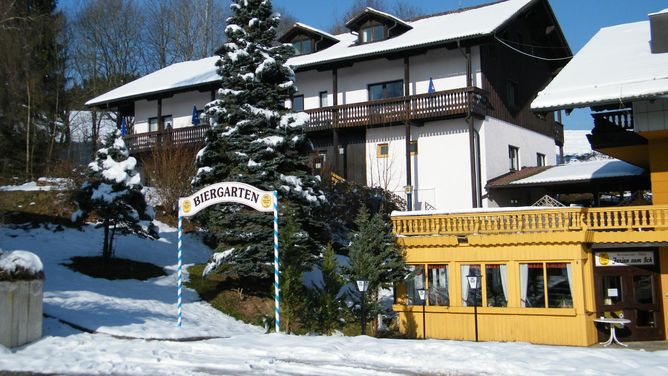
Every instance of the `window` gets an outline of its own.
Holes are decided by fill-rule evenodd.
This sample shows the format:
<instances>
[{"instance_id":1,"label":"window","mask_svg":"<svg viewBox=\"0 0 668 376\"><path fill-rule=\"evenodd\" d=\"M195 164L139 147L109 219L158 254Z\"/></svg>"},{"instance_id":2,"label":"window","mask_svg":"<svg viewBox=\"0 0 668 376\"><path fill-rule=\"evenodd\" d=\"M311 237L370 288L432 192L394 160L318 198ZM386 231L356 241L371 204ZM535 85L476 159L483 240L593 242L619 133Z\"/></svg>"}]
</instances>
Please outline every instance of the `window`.
<instances>
[{"instance_id":1,"label":"window","mask_svg":"<svg viewBox=\"0 0 668 376\"><path fill-rule=\"evenodd\" d=\"M414 141L410 141L409 145L410 155L413 156L414 156L418 154L418 147L417 140L412 140Z\"/></svg>"},{"instance_id":2,"label":"window","mask_svg":"<svg viewBox=\"0 0 668 376\"><path fill-rule=\"evenodd\" d=\"M570 263L530 263L528 264L520 264L520 294L521 298L520 302L522 307L542 308L573 308L572 295L572 269Z\"/></svg>"},{"instance_id":3,"label":"window","mask_svg":"<svg viewBox=\"0 0 668 376\"><path fill-rule=\"evenodd\" d=\"M421 305L422 303L418 293L418 289L424 289L425 287L424 265L408 265L408 270L412 272L409 276L405 281L407 300L407 305Z\"/></svg>"},{"instance_id":4,"label":"window","mask_svg":"<svg viewBox=\"0 0 668 376\"><path fill-rule=\"evenodd\" d=\"M537 162L536 166L541 167L541 166L545 166L545 155L541 153L537 153Z\"/></svg>"},{"instance_id":5,"label":"window","mask_svg":"<svg viewBox=\"0 0 668 376\"><path fill-rule=\"evenodd\" d=\"M292 43L296 55L300 55L309 54L313 52L314 52L314 47L313 40L311 39L302 39L300 40L294 40Z\"/></svg>"},{"instance_id":6,"label":"window","mask_svg":"<svg viewBox=\"0 0 668 376\"><path fill-rule=\"evenodd\" d=\"M389 145L386 143L382 143L384 144L378 144L377 147L377 157L380 158L387 158L389 153Z\"/></svg>"},{"instance_id":7,"label":"window","mask_svg":"<svg viewBox=\"0 0 668 376\"><path fill-rule=\"evenodd\" d=\"M397 97L403 96L403 80L394 81L372 84L368 85L368 92L369 100L374 100Z\"/></svg>"},{"instance_id":8,"label":"window","mask_svg":"<svg viewBox=\"0 0 668 376\"><path fill-rule=\"evenodd\" d=\"M368 43L373 42L380 41L385 39L385 29L383 25L379 24L372 24L365 27L361 28L360 33L360 43Z\"/></svg>"},{"instance_id":9,"label":"window","mask_svg":"<svg viewBox=\"0 0 668 376\"><path fill-rule=\"evenodd\" d=\"M149 125L148 132L158 131L158 121L157 117L152 117L148 119L148 127Z\"/></svg>"},{"instance_id":10,"label":"window","mask_svg":"<svg viewBox=\"0 0 668 376\"><path fill-rule=\"evenodd\" d=\"M320 107L327 107L328 105L328 92L326 91L321 91L319 94Z\"/></svg>"},{"instance_id":11,"label":"window","mask_svg":"<svg viewBox=\"0 0 668 376\"><path fill-rule=\"evenodd\" d=\"M483 304L483 294L485 295L485 299L487 307L507 307L508 298L507 283L507 265L503 264L462 264L461 270L462 306L473 306L476 299L478 307ZM481 288L476 297L475 291L470 291L467 276L473 275L482 276L481 282ZM480 268L484 268L485 274L481 275L482 269Z\"/></svg>"},{"instance_id":12,"label":"window","mask_svg":"<svg viewBox=\"0 0 668 376\"><path fill-rule=\"evenodd\" d=\"M148 123L149 127L148 132L158 131L159 126L157 117L151 117L148 119ZM166 116L162 116L162 120L164 129L171 129L173 125L173 122L172 115L164 115Z\"/></svg>"},{"instance_id":13,"label":"window","mask_svg":"<svg viewBox=\"0 0 668 376\"><path fill-rule=\"evenodd\" d=\"M514 146L509 146L509 155L510 169L511 171L515 171L519 170L519 148Z\"/></svg>"},{"instance_id":14,"label":"window","mask_svg":"<svg viewBox=\"0 0 668 376\"><path fill-rule=\"evenodd\" d=\"M464 264L460 266L461 270L461 278L462 300L462 306L473 306L477 301L477 306L482 306L482 293L478 292L477 294L469 289L469 285L467 276L474 275L481 276L481 264Z\"/></svg>"},{"instance_id":15,"label":"window","mask_svg":"<svg viewBox=\"0 0 668 376\"><path fill-rule=\"evenodd\" d=\"M508 298L507 283L507 267L503 264L485 264L485 271L486 299L488 307L506 307Z\"/></svg>"},{"instance_id":16,"label":"window","mask_svg":"<svg viewBox=\"0 0 668 376\"><path fill-rule=\"evenodd\" d=\"M296 95L293 97L292 104L292 110L295 112L300 112L304 111L304 96L302 95Z\"/></svg>"},{"instance_id":17,"label":"window","mask_svg":"<svg viewBox=\"0 0 668 376\"><path fill-rule=\"evenodd\" d=\"M427 268L428 271L427 278L429 282L429 305L438 306L450 306L450 295L448 291L448 265L428 265Z\"/></svg>"},{"instance_id":18,"label":"window","mask_svg":"<svg viewBox=\"0 0 668 376\"><path fill-rule=\"evenodd\" d=\"M512 109L517 109L519 106L519 87L517 83L513 81L508 80L506 86L506 97L508 106Z\"/></svg>"}]
</instances>

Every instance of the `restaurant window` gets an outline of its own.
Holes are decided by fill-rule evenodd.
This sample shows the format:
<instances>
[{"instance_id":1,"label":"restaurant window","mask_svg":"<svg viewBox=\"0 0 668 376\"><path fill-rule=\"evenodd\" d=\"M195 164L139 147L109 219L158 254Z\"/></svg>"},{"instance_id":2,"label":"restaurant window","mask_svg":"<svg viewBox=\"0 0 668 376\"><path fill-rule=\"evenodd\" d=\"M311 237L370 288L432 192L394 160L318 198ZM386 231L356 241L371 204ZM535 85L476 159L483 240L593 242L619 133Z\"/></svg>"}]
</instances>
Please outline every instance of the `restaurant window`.
<instances>
[{"instance_id":1,"label":"restaurant window","mask_svg":"<svg viewBox=\"0 0 668 376\"><path fill-rule=\"evenodd\" d=\"M371 24L360 29L360 43L367 43L379 41L385 39L385 29L384 25L380 24Z\"/></svg>"},{"instance_id":2,"label":"restaurant window","mask_svg":"<svg viewBox=\"0 0 668 376\"><path fill-rule=\"evenodd\" d=\"M572 268L570 263L531 263L529 264L520 264L520 290L521 298L520 302L522 307L542 308L573 308L572 295Z\"/></svg>"},{"instance_id":3,"label":"restaurant window","mask_svg":"<svg viewBox=\"0 0 668 376\"><path fill-rule=\"evenodd\" d=\"M368 92L369 100L376 100L403 96L403 80L398 80L394 81L372 84L368 85Z\"/></svg>"},{"instance_id":4,"label":"restaurant window","mask_svg":"<svg viewBox=\"0 0 668 376\"><path fill-rule=\"evenodd\" d=\"M481 276L481 264L462 264L461 267L461 279L462 301L462 306L473 306L475 302L478 306L482 306L482 293L476 293L470 289L467 276L472 275Z\"/></svg>"},{"instance_id":5,"label":"restaurant window","mask_svg":"<svg viewBox=\"0 0 668 376\"><path fill-rule=\"evenodd\" d=\"M537 162L536 166L541 167L546 165L545 154L539 153L537 153Z\"/></svg>"},{"instance_id":6,"label":"restaurant window","mask_svg":"<svg viewBox=\"0 0 668 376\"><path fill-rule=\"evenodd\" d=\"M485 271L486 298L488 307L507 307L508 296L507 285L507 266L504 264L485 264Z\"/></svg>"},{"instance_id":7,"label":"restaurant window","mask_svg":"<svg viewBox=\"0 0 668 376\"><path fill-rule=\"evenodd\" d=\"M448 265L428 265L428 297L429 305L438 306L450 306L448 286Z\"/></svg>"},{"instance_id":8,"label":"restaurant window","mask_svg":"<svg viewBox=\"0 0 668 376\"><path fill-rule=\"evenodd\" d=\"M322 91L319 93L319 97L320 107L327 107L328 105L328 92L326 91Z\"/></svg>"},{"instance_id":9,"label":"restaurant window","mask_svg":"<svg viewBox=\"0 0 668 376\"><path fill-rule=\"evenodd\" d=\"M304 95L296 95L293 97L292 104L292 108L293 112L300 112L304 111Z\"/></svg>"},{"instance_id":10,"label":"restaurant window","mask_svg":"<svg viewBox=\"0 0 668 376\"><path fill-rule=\"evenodd\" d=\"M411 156L414 156L418 154L418 147L417 140L412 140L414 141L410 141L409 145L410 153Z\"/></svg>"},{"instance_id":11,"label":"restaurant window","mask_svg":"<svg viewBox=\"0 0 668 376\"><path fill-rule=\"evenodd\" d=\"M389 144L385 143L383 143L377 145L377 157L380 158L387 158L389 154Z\"/></svg>"},{"instance_id":12,"label":"restaurant window","mask_svg":"<svg viewBox=\"0 0 668 376\"><path fill-rule=\"evenodd\" d=\"M313 39L303 39L299 40L294 40L292 43L296 55L300 55L309 54L313 52L314 52L314 46Z\"/></svg>"},{"instance_id":13,"label":"restaurant window","mask_svg":"<svg viewBox=\"0 0 668 376\"><path fill-rule=\"evenodd\" d=\"M411 305L423 305L418 293L418 290L426 288L425 287L424 265L408 265L407 267L410 272L408 276L405 280L406 292L407 300L406 304Z\"/></svg>"},{"instance_id":14,"label":"restaurant window","mask_svg":"<svg viewBox=\"0 0 668 376\"><path fill-rule=\"evenodd\" d=\"M509 145L509 160L510 166L509 166L511 171L515 171L519 170L519 148L515 146Z\"/></svg>"}]
</instances>

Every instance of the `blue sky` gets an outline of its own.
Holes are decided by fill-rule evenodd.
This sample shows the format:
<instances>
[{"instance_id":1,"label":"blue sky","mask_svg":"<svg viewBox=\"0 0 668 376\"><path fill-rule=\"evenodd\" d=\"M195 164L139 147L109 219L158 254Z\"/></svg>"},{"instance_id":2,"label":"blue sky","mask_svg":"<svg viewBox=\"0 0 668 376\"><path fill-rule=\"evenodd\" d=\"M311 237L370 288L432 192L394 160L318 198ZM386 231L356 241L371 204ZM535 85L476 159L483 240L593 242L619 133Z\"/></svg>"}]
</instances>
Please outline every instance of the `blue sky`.
<instances>
[{"instance_id":1,"label":"blue sky","mask_svg":"<svg viewBox=\"0 0 668 376\"><path fill-rule=\"evenodd\" d=\"M632 22L648 20L647 14L668 8L668 0L549 0L559 23L574 53L577 53L596 32L603 27ZM320 29L327 30L351 6L354 0L273 0L273 5L287 10L301 22ZM440 12L458 8L460 3L465 7L489 2L493 0L422 0L410 2L428 14ZM568 129L591 129L593 124L587 110L576 110L569 116L564 116L563 121ZM392 7L396 0L384 0Z\"/></svg>"}]
</instances>

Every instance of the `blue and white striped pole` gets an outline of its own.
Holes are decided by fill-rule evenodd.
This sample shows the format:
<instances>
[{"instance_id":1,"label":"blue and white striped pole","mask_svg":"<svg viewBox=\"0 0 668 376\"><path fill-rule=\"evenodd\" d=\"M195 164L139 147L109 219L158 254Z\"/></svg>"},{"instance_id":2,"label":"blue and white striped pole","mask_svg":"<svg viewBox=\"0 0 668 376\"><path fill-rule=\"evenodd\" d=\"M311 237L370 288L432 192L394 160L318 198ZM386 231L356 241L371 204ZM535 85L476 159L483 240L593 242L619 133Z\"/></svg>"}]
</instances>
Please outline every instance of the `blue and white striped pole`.
<instances>
[{"instance_id":1,"label":"blue and white striped pole","mask_svg":"<svg viewBox=\"0 0 668 376\"><path fill-rule=\"evenodd\" d=\"M279 250L278 235L279 237L278 228L278 198L277 191L273 191L274 203L274 257L275 297L275 329L276 333L280 333L280 300L279 277Z\"/></svg>"},{"instance_id":2,"label":"blue and white striped pole","mask_svg":"<svg viewBox=\"0 0 668 376\"><path fill-rule=\"evenodd\" d=\"M182 320L182 217L180 208L179 204L178 213L179 211L178 218L178 296L177 305L178 313L177 326L181 328Z\"/></svg>"}]
</instances>

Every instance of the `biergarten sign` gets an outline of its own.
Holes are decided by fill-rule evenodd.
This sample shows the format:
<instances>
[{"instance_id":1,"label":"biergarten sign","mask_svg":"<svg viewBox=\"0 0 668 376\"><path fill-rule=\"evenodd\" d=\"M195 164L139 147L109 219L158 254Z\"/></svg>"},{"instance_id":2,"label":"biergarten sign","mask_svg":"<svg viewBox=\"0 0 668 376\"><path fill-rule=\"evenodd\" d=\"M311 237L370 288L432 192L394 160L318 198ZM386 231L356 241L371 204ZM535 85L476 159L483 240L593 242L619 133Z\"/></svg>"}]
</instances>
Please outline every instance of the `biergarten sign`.
<instances>
[{"instance_id":1,"label":"biergarten sign","mask_svg":"<svg viewBox=\"0 0 668 376\"><path fill-rule=\"evenodd\" d=\"M624 252L619 252L607 251L605 252L595 252L595 265L598 267L613 267L635 265L655 265L654 252L650 251Z\"/></svg>"},{"instance_id":2,"label":"biergarten sign","mask_svg":"<svg viewBox=\"0 0 668 376\"><path fill-rule=\"evenodd\" d=\"M278 225L278 200L277 191L264 191L248 184L237 182L221 182L204 187L190 196L179 198L178 203L178 297L177 303L178 313L177 326L181 326L182 318L182 218L193 216L208 207L216 204L227 203L243 204L261 212L274 212L274 218L274 275L275 307L275 327L276 333L280 333L280 307L279 284Z\"/></svg>"}]
</instances>

